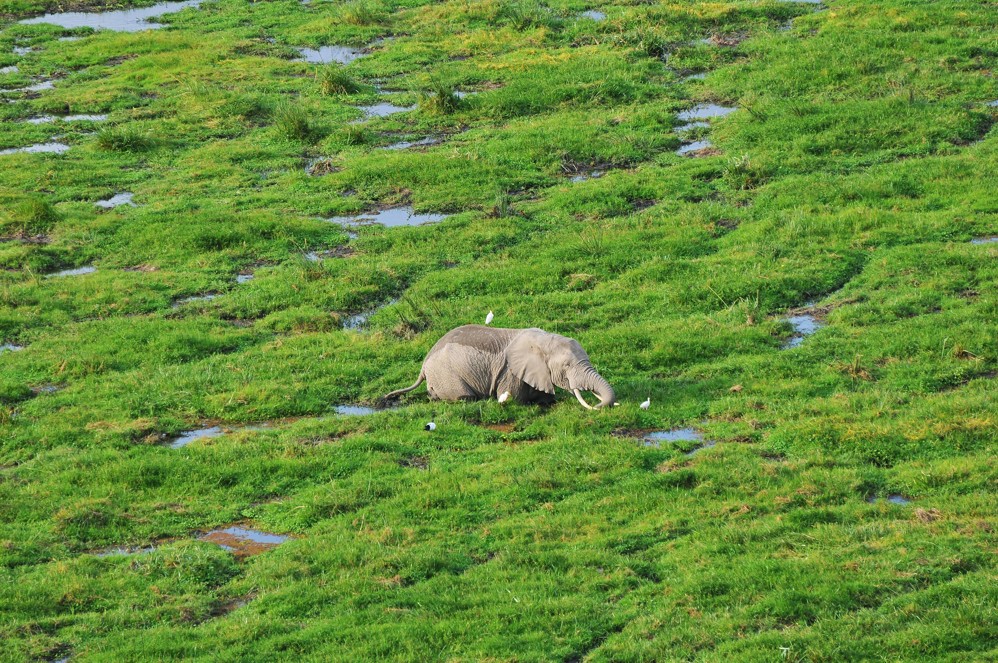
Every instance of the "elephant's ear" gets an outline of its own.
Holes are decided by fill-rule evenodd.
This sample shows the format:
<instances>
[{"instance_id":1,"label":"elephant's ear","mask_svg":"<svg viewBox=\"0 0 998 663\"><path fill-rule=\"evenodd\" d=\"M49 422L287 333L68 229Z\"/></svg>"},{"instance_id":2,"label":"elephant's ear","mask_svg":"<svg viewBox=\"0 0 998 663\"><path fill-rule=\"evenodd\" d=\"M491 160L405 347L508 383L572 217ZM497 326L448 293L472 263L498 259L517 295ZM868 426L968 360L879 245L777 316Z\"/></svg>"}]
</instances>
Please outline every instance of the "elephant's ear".
<instances>
[{"instance_id":1,"label":"elephant's ear","mask_svg":"<svg viewBox=\"0 0 998 663\"><path fill-rule=\"evenodd\" d=\"M509 368L513 375L535 389L550 394L555 394L554 386L548 366L546 356L541 346L541 337L529 330L518 335L507 347L507 361Z\"/></svg>"}]
</instances>

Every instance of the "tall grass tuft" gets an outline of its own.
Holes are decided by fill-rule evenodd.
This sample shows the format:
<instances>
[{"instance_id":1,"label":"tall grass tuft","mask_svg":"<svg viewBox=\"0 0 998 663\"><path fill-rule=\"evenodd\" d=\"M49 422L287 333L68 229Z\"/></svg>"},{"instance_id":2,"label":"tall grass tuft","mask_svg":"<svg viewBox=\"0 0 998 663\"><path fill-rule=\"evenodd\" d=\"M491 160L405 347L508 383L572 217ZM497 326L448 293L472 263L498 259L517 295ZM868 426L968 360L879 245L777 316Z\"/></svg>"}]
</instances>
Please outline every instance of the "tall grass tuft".
<instances>
[{"instance_id":1,"label":"tall grass tuft","mask_svg":"<svg viewBox=\"0 0 998 663\"><path fill-rule=\"evenodd\" d=\"M430 114L444 115L456 112L462 105L462 101L457 95L453 85L435 79L430 82L428 91L422 94L419 105L421 109Z\"/></svg>"},{"instance_id":2,"label":"tall grass tuft","mask_svg":"<svg viewBox=\"0 0 998 663\"><path fill-rule=\"evenodd\" d=\"M54 207L44 198L37 196L29 196L14 204L10 209L10 214L0 217L0 231L5 232L28 233L39 233L49 230L59 217Z\"/></svg>"},{"instance_id":3,"label":"tall grass tuft","mask_svg":"<svg viewBox=\"0 0 998 663\"><path fill-rule=\"evenodd\" d=\"M289 140L310 141L315 135L315 128L312 124L305 110L296 104L286 102L277 107L274 116L274 122L279 134Z\"/></svg>"},{"instance_id":4,"label":"tall grass tuft","mask_svg":"<svg viewBox=\"0 0 998 663\"><path fill-rule=\"evenodd\" d=\"M340 8L339 15L342 22L350 25L361 26L373 25L381 22L386 16L386 8L381 3L368 0L354 0L356 1L346 3Z\"/></svg>"},{"instance_id":5,"label":"tall grass tuft","mask_svg":"<svg viewBox=\"0 0 998 663\"><path fill-rule=\"evenodd\" d=\"M360 91L360 86L356 82L337 65L331 65L319 69L316 73L316 79L321 93L328 96L350 94Z\"/></svg>"},{"instance_id":6,"label":"tall grass tuft","mask_svg":"<svg viewBox=\"0 0 998 663\"><path fill-rule=\"evenodd\" d=\"M152 141L138 130L131 127L118 125L105 127L98 131L97 144L102 150L124 152L138 152L147 150L152 147Z\"/></svg>"}]
</instances>

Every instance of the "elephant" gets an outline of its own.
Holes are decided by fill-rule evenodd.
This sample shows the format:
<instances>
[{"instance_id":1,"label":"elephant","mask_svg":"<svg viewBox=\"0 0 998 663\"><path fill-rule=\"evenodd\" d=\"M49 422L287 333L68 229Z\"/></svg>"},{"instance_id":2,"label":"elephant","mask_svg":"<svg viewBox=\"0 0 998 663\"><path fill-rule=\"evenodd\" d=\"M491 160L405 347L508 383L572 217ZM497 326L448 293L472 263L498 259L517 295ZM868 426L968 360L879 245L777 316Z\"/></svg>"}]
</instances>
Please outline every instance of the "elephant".
<instances>
[{"instance_id":1,"label":"elephant","mask_svg":"<svg viewBox=\"0 0 998 663\"><path fill-rule=\"evenodd\" d=\"M576 340L536 328L520 329L495 328L481 325L465 325L449 331L431 348L424 361L416 382L408 387L391 392L384 397L385 402L414 390L425 380L430 399L451 401L487 399L501 395L525 404L534 403L546 404L554 402L555 386L571 391L586 409L595 409L614 404L615 394L610 384L594 369L586 352ZM584 390L594 392L601 401L595 406L590 406L580 392Z\"/></svg>"}]
</instances>

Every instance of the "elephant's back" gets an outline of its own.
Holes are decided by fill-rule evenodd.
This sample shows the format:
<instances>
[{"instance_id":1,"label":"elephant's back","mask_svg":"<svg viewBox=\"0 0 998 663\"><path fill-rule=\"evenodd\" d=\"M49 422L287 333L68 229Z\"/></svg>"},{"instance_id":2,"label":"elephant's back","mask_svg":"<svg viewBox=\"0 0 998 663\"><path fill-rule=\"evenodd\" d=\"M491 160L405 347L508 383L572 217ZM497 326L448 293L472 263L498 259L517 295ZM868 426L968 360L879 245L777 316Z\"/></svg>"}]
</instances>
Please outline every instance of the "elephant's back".
<instances>
[{"instance_id":1,"label":"elephant's back","mask_svg":"<svg viewBox=\"0 0 998 663\"><path fill-rule=\"evenodd\" d=\"M504 350L512 338L522 330L516 329L497 328L481 325L464 325L448 332L435 344L428 354L428 358L449 344L454 344L471 348L478 351L489 353L498 353Z\"/></svg>"}]
</instances>

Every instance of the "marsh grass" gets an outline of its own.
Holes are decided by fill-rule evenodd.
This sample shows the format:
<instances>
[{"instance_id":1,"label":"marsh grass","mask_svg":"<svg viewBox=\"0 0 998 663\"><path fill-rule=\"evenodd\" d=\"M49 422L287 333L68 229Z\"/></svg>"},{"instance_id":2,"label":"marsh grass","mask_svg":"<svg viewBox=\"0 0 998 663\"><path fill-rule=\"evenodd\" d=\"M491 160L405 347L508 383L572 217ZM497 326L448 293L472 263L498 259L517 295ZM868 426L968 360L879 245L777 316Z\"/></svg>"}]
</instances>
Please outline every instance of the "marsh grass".
<instances>
[{"instance_id":1,"label":"marsh grass","mask_svg":"<svg viewBox=\"0 0 998 663\"><path fill-rule=\"evenodd\" d=\"M149 136L137 129L128 126L112 125L100 129L97 134L97 145L104 150L116 152L143 152L152 149L154 142Z\"/></svg>"},{"instance_id":2,"label":"marsh grass","mask_svg":"<svg viewBox=\"0 0 998 663\"><path fill-rule=\"evenodd\" d=\"M360 85L340 68L338 65L328 65L317 70L316 74L316 78L320 91L325 95L343 95L356 93L361 89Z\"/></svg>"},{"instance_id":3,"label":"marsh grass","mask_svg":"<svg viewBox=\"0 0 998 663\"><path fill-rule=\"evenodd\" d=\"M419 104L420 109L430 114L445 115L451 114L459 110L462 105L462 101L455 92L455 87L438 79L434 79L429 82L428 89L421 93Z\"/></svg>"},{"instance_id":4,"label":"marsh grass","mask_svg":"<svg viewBox=\"0 0 998 663\"><path fill-rule=\"evenodd\" d=\"M318 132L307 111L299 104L292 102L283 102L275 108L273 115L274 126L278 134L287 140L305 142L311 142L317 138Z\"/></svg>"},{"instance_id":5,"label":"marsh grass","mask_svg":"<svg viewBox=\"0 0 998 663\"><path fill-rule=\"evenodd\" d=\"M0 660L164 660L183 659L430 660L987 660L993 656L996 394L996 245L968 240L998 235L996 147L995 12L981 2L831 2L828 9L792 2L616 3L603 24L571 18L587 6L453 1L426 4L212 2L170 17L171 27L131 35L100 31L66 47L61 28L5 23L0 27L0 67L19 63L22 77L68 71L55 88L0 105L4 149L72 137L67 154L0 154ZM424 386L386 410L340 417L336 405L374 405L386 392L412 383L430 346L455 325L481 322L491 309L496 327L539 327L576 338L617 391L620 407L589 413L562 391L553 407L428 401ZM328 95L292 46L367 45L383 34L398 35L342 68L361 89ZM368 85L434 94L429 80L482 91L471 104L350 123L363 103L414 104L417 92L375 94ZM707 136L726 156L687 160L676 156L678 112L701 102L739 108L686 135ZM270 552L242 560L199 536L234 523L293 537ZM324 218L402 205L450 216L421 227L339 227ZM82 123L30 124L27 116L112 113L110 149ZM807 309L826 325L791 348L788 315ZM705 440L643 445L646 433L694 427ZM430 150L376 150L399 136L446 136ZM143 204L104 214L92 202L128 190ZM177 433L218 426L222 434L172 450ZM320 153L337 167L319 178L304 173L302 161ZM41 0L0 2L0 14L54 8ZM710 34L749 36L732 48L695 42ZM357 311L376 312L362 331L341 329ZM128 134L156 138L150 149L131 149ZM50 278L58 270L90 265L93 273ZM595 169L603 175L572 183L565 175ZM176 301L207 292L217 297L173 308ZM679 82L692 71L711 73L695 86Z\"/></svg>"}]
</instances>

